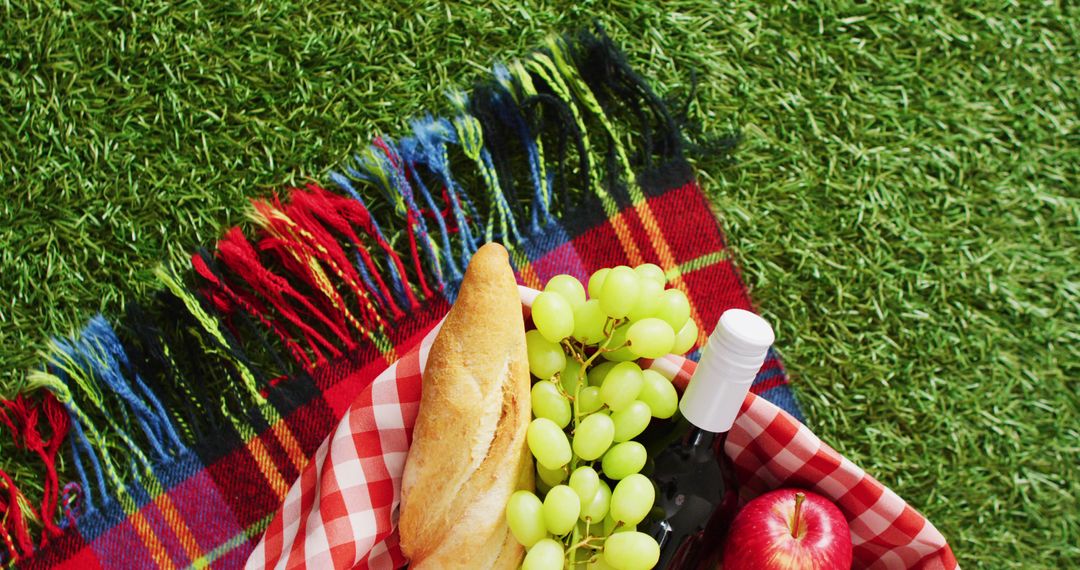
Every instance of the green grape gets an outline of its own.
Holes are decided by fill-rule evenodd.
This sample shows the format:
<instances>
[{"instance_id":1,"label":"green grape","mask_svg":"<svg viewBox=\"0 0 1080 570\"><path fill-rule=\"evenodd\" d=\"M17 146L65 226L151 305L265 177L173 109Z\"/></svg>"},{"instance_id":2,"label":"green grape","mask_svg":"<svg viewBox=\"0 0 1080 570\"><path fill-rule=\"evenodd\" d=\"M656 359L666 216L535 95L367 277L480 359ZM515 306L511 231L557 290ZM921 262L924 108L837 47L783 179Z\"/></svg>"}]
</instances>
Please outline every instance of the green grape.
<instances>
[{"instance_id":1,"label":"green grape","mask_svg":"<svg viewBox=\"0 0 1080 570\"><path fill-rule=\"evenodd\" d=\"M625 323L614 328L611 332L610 339L607 343L605 349L612 350L620 348L625 344L627 339L626 334L629 329L630 323Z\"/></svg>"},{"instance_id":2,"label":"green grape","mask_svg":"<svg viewBox=\"0 0 1080 570\"><path fill-rule=\"evenodd\" d=\"M601 387L601 397L611 410L618 411L628 406L637 399L642 387L643 381L641 369L635 362L621 362L610 370L605 378Z\"/></svg>"},{"instance_id":3,"label":"green grape","mask_svg":"<svg viewBox=\"0 0 1080 570\"><path fill-rule=\"evenodd\" d=\"M609 535L613 533L618 524L612 517L610 511L605 517L600 527L602 532L605 536Z\"/></svg>"},{"instance_id":4,"label":"green grape","mask_svg":"<svg viewBox=\"0 0 1080 570\"><path fill-rule=\"evenodd\" d=\"M649 535L634 531L635 532L616 533L607 538L605 542L603 555L605 562L617 570L651 570L659 560L660 550L658 543Z\"/></svg>"},{"instance_id":5,"label":"green grape","mask_svg":"<svg viewBox=\"0 0 1080 570\"><path fill-rule=\"evenodd\" d=\"M556 485L548 492L543 502L543 514L547 530L552 534L558 536L564 535L572 531L579 517L581 508L581 500L575 491L566 485Z\"/></svg>"},{"instance_id":6,"label":"green grape","mask_svg":"<svg viewBox=\"0 0 1080 570\"><path fill-rule=\"evenodd\" d=\"M674 344L670 353L681 355L688 353L693 347L697 339L699 333L699 329L695 321L688 318L685 324L676 335Z\"/></svg>"},{"instance_id":7,"label":"green grape","mask_svg":"<svg viewBox=\"0 0 1080 570\"><path fill-rule=\"evenodd\" d=\"M617 362L625 362L637 360L639 356L633 352L629 347L625 347L616 351L604 353L604 358L610 361Z\"/></svg>"},{"instance_id":8,"label":"green grape","mask_svg":"<svg viewBox=\"0 0 1080 570\"><path fill-rule=\"evenodd\" d=\"M536 543L527 553L523 561L521 568L523 570L563 570L564 556L565 555L562 543L550 538L545 538Z\"/></svg>"},{"instance_id":9,"label":"green grape","mask_svg":"<svg viewBox=\"0 0 1080 570\"><path fill-rule=\"evenodd\" d=\"M538 418L546 418L552 421L561 428L565 428L570 422L572 416L570 402L559 390L558 386L552 381L542 380L535 383L531 390L531 407L534 416Z\"/></svg>"},{"instance_id":10,"label":"green grape","mask_svg":"<svg viewBox=\"0 0 1080 570\"><path fill-rule=\"evenodd\" d=\"M551 489L552 485L549 484L542 479L535 480L536 493L541 497L545 495ZM539 474L536 475L539 477Z\"/></svg>"},{"instance_id":11,"label":"green grape","mask_svg":"<svg viewBox=\"0 0 1080 570\"><path fill-rule=\"evenodd\" d=\"M586 301L584 288L579 280L572 276L564 274L553 276L546 284L544 291L557 293L567 301L572 309L575 310Z\"/></svg>"},{"instance_id":12,"label":"green grape","mask_svg":"<svg viewBox=\"0 0 1080 570\"><path fill-rule=\"evenodd\" d=\"M610 339L606 345L608 349L618 349L616 350L610 350L602 353L603 357L608 361L621 362L636 360L638 357L628 346L624 346L626 342L626 337L630 324L624 324L617 327L612 331Z\"/></svg>"},{"instance_id":13,"label":"green grape","mask_svg":"<svg viewBox=\"0 0 1080 570\"><path fill-rule=\"evenodd\" d=\"M619 570L614 567L608 564L601 555L596 557L595 559L589 561L586 566L586 570Z\"/></svg>"},{"instance_id":14,"label":"green grape","mask_svg":"<svg viewBox=\"0 0 1080 570\"><path fill-rule=\"evenodd\" d=\"M603 413L594 413L586 417L578 423L573 440L573 451L579 457L587 461L592 461L602 456L612 443L615 431L614 424L611 418Z\"/></svg>"},{"instance_id":15,"label":"green grape","mask_svg":"<svg viewBox=\"0 0 1080 570\"><path fill-rule=\"evenodd\" d=\"M574 324L573 339L592 345L598 344L605 337L604 330L608 318L601 308L599 299L591 299L573 309Z\"/></svg>"},{"instance_id":16,"label":"green grape","mask_svg":"<svg viewBox=\"0 0 1080 570\"><path fill-rule=\"evenodd\" d=\"M586 505L590 503L599 488L600 480L596 471L591 466L580 466L570 475L569 484L570 488L573 489L578 496L582 505Z\"/></svg>"},{"instance_id":17,"label":"green grape","mask_svg":"<svg viewBox=\"0 0 1080 570\"><path fill-rule=\"evenodd\" d=\"M588 385L597 387L602 386L603 380L611 370L617 363L613 362L604 362L590 368L587 374Z\"/></svg>"},{"instance_id":18,"label":"green grape","mask_svg":"<svg viewBox=\"0 0 1080 570\"><path fill-rule=\"evenodd\" d=\"M562 387L568 395L573 396L577 387L578 375L582 365L576 360L572 358L567 358L566 366L560 374L560 380Z\"/></svg>"},{"instance_id":19,"label":"green grape","mask_svg":"<svg viewBox=\"0 0 1080 570\"><path fill-rule=\"evenodd\" d=\"M610 504L611 515L615 520L634 525L640 522L648 514L652 507L655 499L655 490L649 478L637 472L628 476L619 481L612 493Z\"/></svg>"},{"instance_id":20,"label":"green grape","mask_svg":"<svg viewBox=\"0 0 1080 570\"><path fill-rule=\"evenodd\" d=\"M654 316L659 307L664 290L663 285L647 279L640 279L640 287L638 301L634 308L626 315L631 322Z\"/></svg>"},{"instance_id":21,"label":"green grape","mask_svg":"<svg viewBox=\"0 0 1080 570\"><path fill-rule=\"evenodd\" d=\"M581 389L578 400L578 412L583 415L590 414L600 409L604 403L601 396L600 388L594 386L590 386Z\"/></svg>"},{"instance_id":22,"label":"green grape","mask_svg":"<svg viewBox=\"0 0 1080 570\"><path fill-rule=\"evenodd\" d=\"M544 338L553 343L557 343L571 335L574 330L574 318L573 311L568 301L556 292L540 292L532 303L532 318L537 330L542 334Z\"/></svg>"},{"instance_id":23,"label":"green grape","mask_svg":"<svg viewBox=\"0 0 1080 570\"><path fill-rule=\"evenodd\" d=\"M643 370L643 386L638 399L649 407L653 416L662 419L670 418L678 408L678 395L673 383L655 370Z\"/></svg>"},{"instance_id":24,"label":"green grape","mask_svg":"<svg viewBox=\"0 0 1080 570\"><path fill-rule=\"evenodd\" d=\"M536 418L530 424L527 431L527 443L530 450L538 462L548 469L560 468L571 460L572 454L566 435L556 423L546 418Z\"/></svg>"},{"instance_id":25,"label":"green grape","mask_svg":"<svg viewBox=\"0 0 1080 570\"><path fill-rule=\"evenodd\" d=\"M639 280L637 274L627 266L617 266L608 273L600 290L600 301L602 310L610 317L620 319L626 317L636 304L638 300L639 290Z\"/></svg>"},{"instance_id":26,"label":"green grape","mask_svg":"<svg viewBox=\"0 0 1080 570\"><path fill-rule=\"evenodd\" d=\"M516 540L528 549L539 541L547 537L547 530L542 511L542 503L536 495L528 491L520 490L512 494L507 504L506 511L506 517L508 525Z\"/></svg>"},{"instance_id":27,"label":"green grape","mask_svg":"<svg viewBox=\"0 0 1080 570\"><path fill-rule=\"evenodd\" d=\"M537 464L536 467L539 479L548 485L549 487L561 484L567 478L567 473L564 468L552 469L548 469L541 464Z\"/></svg>"},{"instance_id":28,"label":"green grape","mask_svg":"<svg viewBox=\"0 0 1080 570\"><path fill-rule=\"evenodd\" d=\"M611 270L608 268L602 268L591 275L588 281L588 295L590 299L598 299L601 293L602 286Z\"/></svg>"},{"instance_id":29,"label":"green grape","mask_svg":"<svg viewBox=\"0 0 1080 570\"><path fill-rule=\"evenodd\" d=\"M651 419L652 413L648 405L640 401L634 401L626 407L613 413L611 417L615 428L614 442L625 442L637 436L647 428Z\"/></svg>"},{"instance_id":30,"label":"green grape","mask_svg":"<svg viewBox=\"0 0 1080 570\"><path fill-rule=\"evenodd\" d=\"M592 500L588 505L584 505L579 516L583 520L590 520L595 524L600 524L608 512L612 493L610 488L606 482L600 479L599 487Z\"/></svg>"},{"instance_id":31,"label":"green grape","mask_svg":"<svg viewBox=\"0 0 1080 570\"><path fill-rule=\"evenodd\" d=\"M557 343L549 342L538 330L531 330L526 333L527 356L531 373L537 377L545 380L549 379L566 367L566 357L561 347Z\"/></svg>"},{"instance_id":32,"label":"green grape","mask_svg":"<svg viewBox=\"0 0 1080 570\"><path fill-rule=\"evenodd\" d=\"M628 441L612 446L604 455L602 461L602 468L606 477L615 480L621 480L628 476L639 472L645 464L647 457L646 449L642 444L635 441Z\"/></svg>"},{"instance_id":33,"label":"green grape","mask_svg":"<svg viewBox=\"0 0 1080 570\"><path fill-rule=\"evenodd\" d=\"M628 525L624 523L620 523L613 518L610 513L604 518L602 530L605 535L610 535L617 532L631 532L636 531L637 525Z\"/></svg>"},{"instance_id":34,"label":"green grape","mask_svg":"<svg viewBox=\"0 0 1080 570\"><path fill-rule=\"evenodd\" d=\"M674 332L681 330L690 315L690 305L686 296L681 290L675 289L669 289L664 291L657 310L655 316L663 320L669 324Z\"/></svg>"},{"instance_id":35,"label":"green grape","mask_svg":"<svg viewBox=\"0 0 1080 570\"><path fill-rule=\"evenodd\" d=\"M655 359L668 354L675 342L675 334L668 323L658 318L646 318L632 324L627 332L627 337L630 342L631 351L642 357Z\"/></svg>"},{"instance_id":36,"label":"green grape","mask_svg":"<svg viewBox=\"0 0 1080 570\"><path fill-rule=\"evenodd\" d=\"M635 273L644 281L650 281L658 284L661 288L665 287L667 281L665 273L659 266L649 263L639 265L634 268Z\"/></svg>"}]
</instances>

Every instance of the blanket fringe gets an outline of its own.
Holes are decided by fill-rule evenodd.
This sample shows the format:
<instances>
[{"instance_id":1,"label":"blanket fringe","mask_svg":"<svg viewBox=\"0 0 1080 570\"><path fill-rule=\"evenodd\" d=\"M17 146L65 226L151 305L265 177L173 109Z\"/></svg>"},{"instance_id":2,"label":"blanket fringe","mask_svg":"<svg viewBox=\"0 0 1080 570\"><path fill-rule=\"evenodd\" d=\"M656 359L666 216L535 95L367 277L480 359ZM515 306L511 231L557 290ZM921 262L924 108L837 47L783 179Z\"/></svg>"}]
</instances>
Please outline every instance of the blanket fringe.
<instances>
[{"instance_id":1,"label":"blanket fringe","mask_svg":"<svg viewBox=\"0 0 1080 570\"><path fill-rule=\"evenodd\" d=\"M20 394L13 399L0 402L0 422L12 435L17 449L34 453L45 468L42 499L38 508L34 507L18 489L8 474L0 470L0 482L7 497L0 496L0 537L9 556L12 560L31 555L33 551L33 544L28 531L27 519L40 521L45 529L40 544L45 545L49 538L59 536L62 532L56 521L60 490L57 469L57 454L69 430L69 419L67 413L51 393L45 392L40 399L34 400ZM48 429L42 431L42 421Z\"/></svg>"},{"instance_id":2,"label":"blanket fringe","mask_svg":"<svg viewBox=\"0 0 1080 570\"><path fill-rule=\"evenodd\" d=\"M452 301L469 258L483 242L499 241L515 252L555 221L596 205L610 215L645 200L634 170L683 160L679 130L660 98L629 68L621 54L603 34L584 33L572 38L555 38L523 60L495 66L490 78L466 93L451 93L453 114L446 118L425 117L410 122L411 132L400 140L380 135L341 170L328 174L334 191L312 184L281 197L253 201L249 217L257 230L250 236L235 228L223 234L213 251L197 250L189 259L194 273L159 269L160 291L147 305L132 305L116 329L98 315L74 338L53 340L44 367L29 374L29 386L43 389L43 396L0 401L0 425L14 436L17 448L32 452L43 464L44 494L40 506L31 506L8 475L0 471L0 563L33 554L28 521L41 521L43 546L76 516L117 503L129 514L160 492L162 472L193 448L230 430L243 441L281 418L270 396L286 398L279 379L309 373L368 344L393 358L391 336L397 322L439 295ZM70 441L70 465L77 483L64 486L62 501L57 454L63 439Z\"/></svg>"}]
</instances>

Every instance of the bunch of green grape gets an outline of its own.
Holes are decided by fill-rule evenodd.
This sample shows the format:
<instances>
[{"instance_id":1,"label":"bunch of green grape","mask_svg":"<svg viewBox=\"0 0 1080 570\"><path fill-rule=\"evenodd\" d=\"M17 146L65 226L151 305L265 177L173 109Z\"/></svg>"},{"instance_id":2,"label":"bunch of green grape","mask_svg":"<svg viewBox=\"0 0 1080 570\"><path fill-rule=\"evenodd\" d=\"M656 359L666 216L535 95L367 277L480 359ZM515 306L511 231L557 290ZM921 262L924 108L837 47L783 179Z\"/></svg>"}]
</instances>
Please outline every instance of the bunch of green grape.
<instances>
[{"instance_id":1,"label":"bunch of green grape","mask_svg":"<svg viewBox=\"0 0 1080 570\"><path fill-rule=\"evenodd\" d=\"M558 275L550 280L531 306L534 329L525 333L530 370L535 379L531 392L532 421L527 431L527 443L537 465L537 493L517 491L506 505L507 522L516 539L527 549L523 570L595 569L642 570L653 568L659 557L659 544L650 536L635 529L653 507L655 492L652 481L640 473L647 460L646 447L634 440L654 418L670 418L678 408L678 394L670 381L654 370L642 370L635 360L686 353L699 336L686 295L677 289L665 289L666 277L657 265L647 264L633 268L622 266L597 271L588 280L588 299L583 285L571 275Z\"/></svg>"}]
</instances>

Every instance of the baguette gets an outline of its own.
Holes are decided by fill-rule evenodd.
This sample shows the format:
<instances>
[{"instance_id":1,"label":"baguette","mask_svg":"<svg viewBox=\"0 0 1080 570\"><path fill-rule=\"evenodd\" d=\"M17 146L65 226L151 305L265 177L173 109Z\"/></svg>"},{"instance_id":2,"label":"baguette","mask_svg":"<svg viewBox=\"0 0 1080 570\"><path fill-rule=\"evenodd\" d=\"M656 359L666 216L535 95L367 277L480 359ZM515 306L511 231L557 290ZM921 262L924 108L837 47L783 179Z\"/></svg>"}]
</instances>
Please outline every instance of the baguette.
<instances>
[{"instance_id":1,"label":"baguette","mask_svg":"<svg viewBox=\"0 0 1080 570\"><path fill-rule=\"evenodd\" d=\"M504 508L515 489L533 489L533 464L525 442L530 416L530 381L520 298L506 250L496 243L482 246L472 257L457 298L431 348L423 376L421 400L403 476L399 526L401 547L413 570L442 569L518 568L525 551L508 531Z\"/></svg>"}]
</instances>

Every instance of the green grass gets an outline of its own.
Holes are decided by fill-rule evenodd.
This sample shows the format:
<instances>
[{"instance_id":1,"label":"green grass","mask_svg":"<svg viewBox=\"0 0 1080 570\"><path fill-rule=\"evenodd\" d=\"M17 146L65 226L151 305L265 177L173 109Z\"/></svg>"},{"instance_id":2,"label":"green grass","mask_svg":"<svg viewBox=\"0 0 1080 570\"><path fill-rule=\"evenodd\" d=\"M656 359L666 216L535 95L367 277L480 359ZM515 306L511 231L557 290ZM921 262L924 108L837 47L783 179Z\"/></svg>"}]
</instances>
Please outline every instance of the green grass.
<instances>
[{"instance_id":1,"label":"green grass","mask_svg":"<svg viewBox=\"0 0 1080 570\"><path fill-rule=\"evenodd\" d=\"M467 84L496 57L521 54L546 36L598 18L662 93L687 94L691 68L701 82L690 111L708 135L737 127L745 135L734 164L698 156L699 175L718 208L760 307L778 326L779 341L814 431L926 513L950 540L965 568L1048 568L1080 566L1080 420L1080 269L1077 111L1080 10L1070 4L913 2L905 4L821 6L711 0L523 3L501 0L490 9L420 5L410 8L264 2L228 11L199 3L67 4L49 7L0 2L0 245L0 392L13 393L47 335L69 332L95 311L117 314L125 301L154 286L150 271L160 259L212 241L224 226L243 221L245 199L321 176L367 142L372 132L399 133L410 115L447 108L442 91ZM30 488L35 482L8 446L1 449L0 466Z\"/></svg>"}]
</instances>

